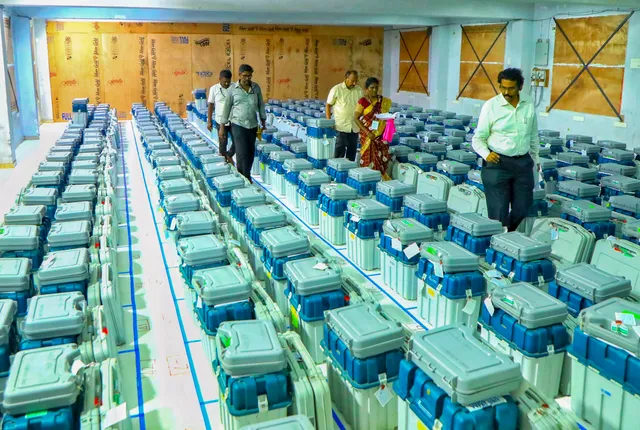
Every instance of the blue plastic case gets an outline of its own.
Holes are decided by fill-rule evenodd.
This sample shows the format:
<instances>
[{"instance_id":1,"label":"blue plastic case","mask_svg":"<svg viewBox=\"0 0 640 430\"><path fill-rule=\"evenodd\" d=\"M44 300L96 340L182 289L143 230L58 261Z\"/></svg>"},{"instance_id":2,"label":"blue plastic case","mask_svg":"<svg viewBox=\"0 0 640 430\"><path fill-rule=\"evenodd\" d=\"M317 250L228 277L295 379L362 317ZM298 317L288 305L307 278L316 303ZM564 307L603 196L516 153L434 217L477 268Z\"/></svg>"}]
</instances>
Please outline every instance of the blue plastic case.
<instances>
[{"instance_id":1,"label":"blue plastic case","mask_svg":"<svg viewBox=\"0 0 640 430\"><path fill-rule=\"evenodd\" d=\"M403 217L408 218L413 218L428 227L435 231L438 231L440 226L443 229L447 229L449 225L450 221L450 213L440 213L430 214L424 215L414 209L405 206L403 210Z\"/></svg>"},{"instance_id":2,"label":"blue plastic case","mask_svg":"<svg viewBox=\"0 0 640 430\"><path fill-rule=\"evenodd\" d=\"M296 309L300 318L305 322L324 321L324 312L346 306L348 303L342 290L338 290L303 296L296 294L295 289L289 281L285 291L285 296L289 297L290 302L292 307Z\"/></svg>"},{"instance_id":3,"label":"blue plastic case","mask_svg":"<svg viewBox=\"0 0 640 430\"><path fill-rule=\"evenodd\" d=\"M445 297L453 300L467 297L467 291L470 291L470 296L475 297L483 295L485 291L484 279L481 273L476 271L472 272L463 272L452 274L446 273L442 278L436 275L434 271L434 266L432 262L425 258L421 258L416 273L417 278L423 280L426 284L440 292Z\"/></svg>"},{"instance_id":4,"label":"blue plastic case","mask_svg":"<svg viewBox=\"0 0 640 430\"><path fill-rule=\"evenodd\" d=\"M78 418L75 408L70 406L61 408L48 410L41 412L17 416L5 415L2 421L2 430L25 430L34 429L45 430L49 429L54 430L74 430L78 428L77 422Z\"/></svg>"},{"instance_id":5,"label":"blue plastic case","mask_svg":"<svg viewBox=\"0 0 640 430\"><path fill-rule=\"evenodd\" d=\"M616 227L614 223L609 221L595 222L584 222L573 216L563 213L562 212L561 218L572 222L582 226L587 230L592 231L595 235L597 240L603 239L609 236L615 236Z\"/></svg>"},{"instance_id":6,"label":"blue plastic case","mask_svg":"<svg viewBox=\"0 0 640 430\"><path fill-rule=\"evenodd\" d=\"M477 237L452 226L448 226L445 240L453 242L463 247L473 253L479 255L485 255L490 246L491 236L487 236Z\"/></svg>"},{"instance_id":7,"label":"blue plastic case","mask_svg":"<svg viewBox=\"0 0 640 430\"><path fill-rule=\"evenodd\" d=\"M209 306L202 301L202 307L196 307L195 311L204 329L209 336L216 336L219 327L221 323L228 321L250 320L255 319L254 303L250 301L244 301L220 306Z\"/></svg>"},{"instance_id":8,"label":"blue plastic case","mask_svg":"<svg viewBox=\"0 0 640 430\"><path fill-rule=\"evenodd\" d=\"M345 220L344 225L350 232L355 234L358 237L362 239L368 239L375 238L382 233L382 227L386 219L370 220L366 220L352 221L353 214L347 212L345 215Z\"/></svg>"},{"instance_id":9,"label":"blue plastic case","mask_svg":"<svg viewBox=\"0 0 640 430\"><path fill-rule=\"evenodd\" d=\"M347 185L357 190L359 196L363 196L365 197L376 193L376 188L378 181L364 182L360 182L354 179L349 177L346 182Z\"/></svg>"},{"instance_id":10,"label":"blue plastic case","mask_svg":"<svg viewBox=\"0 0 640 430\"><path fill-rule=\"evenodd\" d=\"M233 416L244 416L259 413L258 400L259 396L266 395L268 399L268 409L271 410L279 409L288 407L292 402L292 389L290 377L286 371L257 376L241 377L233 377L226 375L224 371L220 368L218 379L220 390L223 393L229 390L229 394L226 400L229 413Z\"/></svg>"},{"instance_id":11,"label":"blue plastic case","mask_svg":"<svg viewBox=\"0 0 640 430\"><path fill-rule=\"evenodd\" d=\"M329 216L338 217L344 216L344 214L347 210L348 202L347 200L333 200L328 196L321 193L318 197L318 206L321 210L329 215Z\"/></svg>"},{"instance_id":12,"label":"blue plastic case","mask_svg":"<svg viewBox=\"0 0 640 430\"><path fill-rule=\"evenodd\" d=\"M553 281L555 276L555 267L550 260L546 259L535 260L525 263L508 256L489 247L486 254L486 262L491 265L495 263L496 269L508 277L510 273L514 273L513 277L513 281L518 282L528 282L537 285L541 276L545 283Z\"/></svg>"}]
</instances>

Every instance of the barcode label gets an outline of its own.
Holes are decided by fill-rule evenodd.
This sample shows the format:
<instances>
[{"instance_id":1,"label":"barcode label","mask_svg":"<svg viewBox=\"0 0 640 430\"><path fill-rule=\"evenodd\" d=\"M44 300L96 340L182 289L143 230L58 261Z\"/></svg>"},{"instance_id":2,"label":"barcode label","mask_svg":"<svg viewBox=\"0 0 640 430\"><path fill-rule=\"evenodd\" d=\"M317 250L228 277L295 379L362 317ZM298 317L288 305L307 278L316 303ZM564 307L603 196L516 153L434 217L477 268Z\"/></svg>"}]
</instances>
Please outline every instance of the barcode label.
<instances>
[{"instance_id":1,"label":"barcode label","mask_svg":"<svg viewBox=\"0 0 640 430\"><path fill-rule=\"evenodd\" d=\"M470 412L474 412L482 409L495 406L499 404L506 403L506 399L502 397L493 397L486 400L477 402L466 406L466 407Z\"/></svg>"}]
</instances>

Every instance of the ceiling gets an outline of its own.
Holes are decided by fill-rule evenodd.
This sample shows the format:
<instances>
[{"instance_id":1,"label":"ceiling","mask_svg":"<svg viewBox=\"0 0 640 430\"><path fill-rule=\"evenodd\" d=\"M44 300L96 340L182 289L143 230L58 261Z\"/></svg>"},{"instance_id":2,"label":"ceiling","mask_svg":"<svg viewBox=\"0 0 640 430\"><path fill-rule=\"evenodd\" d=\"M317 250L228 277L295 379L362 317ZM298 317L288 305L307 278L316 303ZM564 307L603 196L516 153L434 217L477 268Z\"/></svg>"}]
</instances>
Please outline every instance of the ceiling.
<instances>
[{"instance_id":1,"label":"ceiling","mask_svg":"<svg viewBox=\"0 0 640 430\"><path fill-rule=\"evenodd\" d=\"M564 10L575 7L592 7L596 10L612 7L621 8L640 7L640 0L573 0L551 1L519 0L402 0L396 1L380 0L295 0L135 0L95 0L87 7L88 0L0 0L16 14L36 18L57 19L112 20L131 20L187 22L264 23L345 25L420 26L479 21L495 21L511 19L534 19L536 6L546 5L549 9Z\"/></svg>"}]
</instances>

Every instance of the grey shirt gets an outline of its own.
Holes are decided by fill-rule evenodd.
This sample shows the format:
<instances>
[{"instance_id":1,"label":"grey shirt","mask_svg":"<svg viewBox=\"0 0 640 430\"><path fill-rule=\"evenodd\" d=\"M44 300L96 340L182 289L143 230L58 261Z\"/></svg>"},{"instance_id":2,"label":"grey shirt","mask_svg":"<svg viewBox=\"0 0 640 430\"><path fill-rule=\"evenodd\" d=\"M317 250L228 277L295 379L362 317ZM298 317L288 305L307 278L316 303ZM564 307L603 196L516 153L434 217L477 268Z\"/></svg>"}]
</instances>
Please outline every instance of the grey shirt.
<instances>
[{"instance_id":1,"label":"grey shirt","mask_svg":"<svg viewBox=\"0 0 640 430\"><path fill-rule=\"evenodd\" d=\"M252 82L251 88L247 93L238 82L236 82L229 87L220 122L222 124L230 123L249 129L257 128L259 124L257 118L259 114L260 120L266 120L265 106L261 90L259 85Z\"/></svg>"}]
</instances>

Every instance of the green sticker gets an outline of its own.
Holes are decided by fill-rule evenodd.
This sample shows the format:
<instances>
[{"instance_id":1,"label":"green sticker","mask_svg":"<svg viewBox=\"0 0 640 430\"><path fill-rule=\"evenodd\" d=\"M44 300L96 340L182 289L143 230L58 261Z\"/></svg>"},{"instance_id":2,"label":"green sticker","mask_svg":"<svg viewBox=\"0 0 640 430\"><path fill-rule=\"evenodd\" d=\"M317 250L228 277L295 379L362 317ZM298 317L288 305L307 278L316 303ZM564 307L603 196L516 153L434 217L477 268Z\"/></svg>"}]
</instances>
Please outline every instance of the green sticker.
<instances>
[{"instance_id":1,"label":"green sticker","mask_svg":"<svg viewBox=\"0 0 640 430\"><path fill-rule=\"evenodd\" d=\"M47 415L48 411L44 410L46 411L41 411L30 413L25 415L25 419L26 417L28 419L41 417Z\"/></svg>"},{"instance_id":2,"label":"green sticker","mask_svg":"<svg viewBox=\"0 0 640 430\"><path fill-rule=\"evenodd\" d=\"M410 227L412 227L415 225L409 221L405 219L406 220L402 220L402 223Z\"/></svg>"},{"instance_id":3,"label":"green sticker","mask_svg":"<svg viewBox=\"0 0 640 430\"><path fill-rule=\"evenodd\" d=\"M427 252L432 255L437 256L437 250L435 248L431 247L427 247Z\"/></svg>"},{"instance_id":4,"label":"green sticker","mask_svg":"<svg viewBox=\"0 0 640 430\"><path fill-rule=\"evenodd\" d=\"M293 328L298 329L299 327L299 318L298 314L296 310L292 305L291 308L291 324Z\"/></svg>"},{"instance_id":5,"label":"green sticker","mask_svg":"<svg viewBox=\"0 0 640 430\"><path fill-rule=\"evenodd\" d=\"M4 228L0 228L0 234L4 234L5 230Z\"/></svg>"},{"instance_id":6,"label":"green sticker","mask_svg":"<svg viewBox=\"0 0 640 430\"><path fill-rule=\"evenodd\" d=\"M231 339L229 337L221 335L220 338L221 338L221 342L225 348L227 348L229 347L231 343Z\"/></svg>"},{"instance_id":7,"label":"green sticker","mask_svg":"<svg viewBox=\"0 0 640 430\"><path fill-rule=\"evenodd\" d=\"M626 310L624 310L620 313L633 315L635 319L640 320L640 314L632 312L633 311Z\"/></svg>"},{"instance_id":8,"label":"green sticker","mask_svg":"<svg viewBox=\"0 0 640 430\"><path fill-rule=\"evenodd\" d=\"M514 304L514 300L511 297L507 296L506 296L502 298L501 301L511 306L515 305Z\"/></svg>"}]
</instances>

